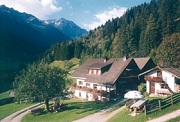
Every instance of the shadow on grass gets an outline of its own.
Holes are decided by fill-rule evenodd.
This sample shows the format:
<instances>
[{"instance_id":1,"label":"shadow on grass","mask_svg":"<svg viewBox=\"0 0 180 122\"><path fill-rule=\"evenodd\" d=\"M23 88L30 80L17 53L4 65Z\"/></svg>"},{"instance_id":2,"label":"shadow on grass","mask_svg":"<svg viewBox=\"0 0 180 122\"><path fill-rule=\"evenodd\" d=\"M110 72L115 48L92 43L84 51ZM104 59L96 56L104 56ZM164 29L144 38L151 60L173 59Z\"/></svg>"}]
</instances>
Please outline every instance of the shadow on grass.
<instances>
[{"instance_id":1,"label":"shadow on grass","mask_svg":"<svg viewBox=\"0 0 180 122\"><path fill-rule=\"evenodd\" d=\"M64 115L64 113L68 114L71 113L73 115L78 116L82 116L94 113L100 111L100 110L108 108L115 103L117 103L117 100L116 102L114 101L110 101L105 103L99 102L82 102L78 100L66 100L68 101L64 101L65 106L66 106L63 110L58 112L59 113L63 113ZM39 114L39 116L49 113L47 112L43 112L45 113ZM48 112L50 113L54 113L56 112Z\"/></svg>"},{"instance_id":2,"label":"shadow on grass","mask_svg":"<svg viewBox=\"0 0 180 122\"><path fill-rule=\"evenodd\" d=\"M103 109L105 109L109 107L115 103L114 101L110 101L106 103L94 102L75 102L69 103L65 106L67 106L67 109L65 110L81 109L81 111L77 111L78 114L85 113L85 112L89 113L93 113L99 111Z\"/></svg>"}]
</instances>

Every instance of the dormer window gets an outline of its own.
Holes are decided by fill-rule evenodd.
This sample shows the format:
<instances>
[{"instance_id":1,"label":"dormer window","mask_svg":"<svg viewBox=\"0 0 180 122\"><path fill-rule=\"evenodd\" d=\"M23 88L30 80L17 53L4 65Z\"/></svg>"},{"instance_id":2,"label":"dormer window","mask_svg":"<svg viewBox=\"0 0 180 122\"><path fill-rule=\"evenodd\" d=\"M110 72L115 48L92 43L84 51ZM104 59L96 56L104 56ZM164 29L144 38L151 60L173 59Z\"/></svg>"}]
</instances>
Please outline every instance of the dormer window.
<instances>
[{"instance_id":1,"label":"dormer window","mask_svg":"<svg viewBox=\"0 0 180 122\"><path fill-rule=\"evenodd\" d=\"M96 75L97 75L98 70L95 69L93 74Z\"/></svg>"},{"instance_id":2,"label":"dormer window","mask_svg":"<svg viewBox=\"0 0 180 122\"><path fill-rule=\"evenodd\" d=\"M93 70L91 69L89 69L88 72L88 74L93 74Z\"/></svg>"},{"instance_id":3,"label":"dormer window","mask_svg":"<svg viewBox=\"0 0 180 122\"><path fill-rule=\"evenodd\" d=\"M112 64L113 63L109 63L103 62L105 63L96 63L87 67L88 71L88 74L99 75L100 75L109 70L109 69Z\"/></svg>"},{"instance_id":4,"label":"dormer window","mask_svg":"<svg viewBox=\"0 0 180 122\"><path fill-rule=\"evenodd\" d=\"M88 72L88 74L101 75L101 70L99 69L89 69Z\"/></svg>"}]
</instances>

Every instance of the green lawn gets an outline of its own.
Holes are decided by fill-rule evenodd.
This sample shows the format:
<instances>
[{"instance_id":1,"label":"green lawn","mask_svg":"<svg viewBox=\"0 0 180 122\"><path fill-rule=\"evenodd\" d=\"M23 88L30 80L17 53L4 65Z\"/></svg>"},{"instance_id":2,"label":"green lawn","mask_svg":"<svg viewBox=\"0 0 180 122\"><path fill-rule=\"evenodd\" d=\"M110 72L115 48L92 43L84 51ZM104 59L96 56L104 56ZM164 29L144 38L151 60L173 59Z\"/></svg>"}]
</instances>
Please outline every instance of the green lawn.
<instances>
[{"instance_id":1,"label":"green lawn","mask_svg":"<svg viewBox=\"0 0 180 122\"><path fill-rule=\"evenodd\" d=\"M144 114L140 114L136 116L132 117L128 114L131 114L128 109L125 108L124 110L120 112L116 115L114 116L109 120L107 121L110 122L146 122L146 120L147 120L145 115Z\"/></svg>"},{"instance_id":2,"label":"green lawn","mask_svg":"<svg viewBox=\"0 0 180 122\"><path fill-rule=\"evenodd\" d=\"M176 103L178 104L175 104L167 108L166 108L161 111L158 111L150 114L149 113L146 117L144 113L141 113L136 116L131 117L129 114L131 113L126 109L124 109L124 110L120 112L109 120L108 122L145 122L149 119L151 119L156 118L171 112L175 110L176 110L180 109L180 103ZM175 121L177 120L173 121L171 122L177 122Z\"/></svg>"},{"instance_id":3,"label":"green lawn","mask_svg":"<svg viewBox=\"0 0 180 122\"><path fill-rule=\"evenodd\" d=\"M0 120L8 115L9 115L17 111L27 107L33 104L27 103L19 104L13 103L9 103L11 104L7 104L2 106L0 106L1 113L0 111Z\"/></svg>"},{"instance_id":4,"label":"green lawn","mask_svg":"<svg viewBox=\"0 0 180 122\"><path fill-rule=\"evenodd\" d=\"M2 99L9 98L9 91L7 91L0 94L0 101Z\"/></svg>"},{"instance_id":5,"label":"green lawn","mask_svg":"<svg viewBox=\"0 0 180 122\"><path fill-rule=\"evenodd\" d=\"M68 72L69 70L69 74L72 74L79 66L79 59L75 58L70 59L72 60L57 61L52 62L50 65L56 67L67 70Z\"/></svg>"},{"instance_id":6,"label":"green lawn","mask_svg":"<svg viewBox=\"0 0 180 122\"><path fill-rule=\"evenodd\" d=\"M74 120L76 120L88 115L96 112L102 110L102 109L107 107L113 104L114 102L101 103L91 102L83 102L77 99L73 99L69 100L65 100L64 103L67 104L67 110L61 111L63 112L55 113L50 113L34 116L29 114L24 117L22 122L51 122L70 122Z\"/></svg>"},{"instance_id":7,"label":"green lawn","mask_svg":"<svg viewBox=\"0 0 180 122\"><path fill-rule=\"evenodd\" d=\"M180 116L177 117L172 119L166 122L180 122Z\"/></svg>"}]
</instances>

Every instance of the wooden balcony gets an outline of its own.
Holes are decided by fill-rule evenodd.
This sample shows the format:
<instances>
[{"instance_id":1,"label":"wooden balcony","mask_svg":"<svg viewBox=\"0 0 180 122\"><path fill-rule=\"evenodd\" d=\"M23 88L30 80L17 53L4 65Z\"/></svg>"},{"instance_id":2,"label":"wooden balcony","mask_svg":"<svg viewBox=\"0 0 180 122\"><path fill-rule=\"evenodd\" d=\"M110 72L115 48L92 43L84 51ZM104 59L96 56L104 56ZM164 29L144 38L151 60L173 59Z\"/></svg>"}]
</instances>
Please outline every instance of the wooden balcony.
<instances>
[{"instance_id":1,"label":"wooden balcony","mask_svg":"<svg viewBox=\"0 0 180 122\"><path fill-rule=\"evenodd\" d=\"M146 76L145 79L146 81L153 82L162 83L163 81L162 77L154 77Z\"/></svg>"},{"instance_id":2,"label":"wooden balcony","mask_svg":"<svg viewBox=\"0 0 180 122\"><path fill-rule=\"evenodd\" d=\"M102 90L98 90L95 88L93 89L83 86L84 87L80 86L72 86L73 89L76 90L84 91L88 93L90 93L94 95L97 95L105 97L109 97L109 92Z\"/></svg>"}]
</instances>

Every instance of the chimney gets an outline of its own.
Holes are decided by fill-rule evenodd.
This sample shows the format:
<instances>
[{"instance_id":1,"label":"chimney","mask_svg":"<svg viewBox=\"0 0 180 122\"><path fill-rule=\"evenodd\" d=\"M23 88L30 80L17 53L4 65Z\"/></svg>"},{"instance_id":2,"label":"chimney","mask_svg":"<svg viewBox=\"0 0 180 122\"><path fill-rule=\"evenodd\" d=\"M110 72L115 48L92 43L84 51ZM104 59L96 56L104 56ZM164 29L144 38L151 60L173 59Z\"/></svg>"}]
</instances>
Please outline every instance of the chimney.
<instances>
[{"instance_id":1,"label":"chimney","mask_svg":"<svg viewBox=\"0 0 180 122\"><path fill-rule=\"evenodd\" d=\"M123 58L123 61L126 61L127 59L127 57L125 55Z\"/></svg>"},{"instance_id":2,"label":"chimney","mask_svg":"<svg viewBox=\"0 0 180 122\"><path fill-rule=\"evenodd\" d=\"M104 59L104 64L107 60L108 59Z\"/></svg>"}]
</instances>

